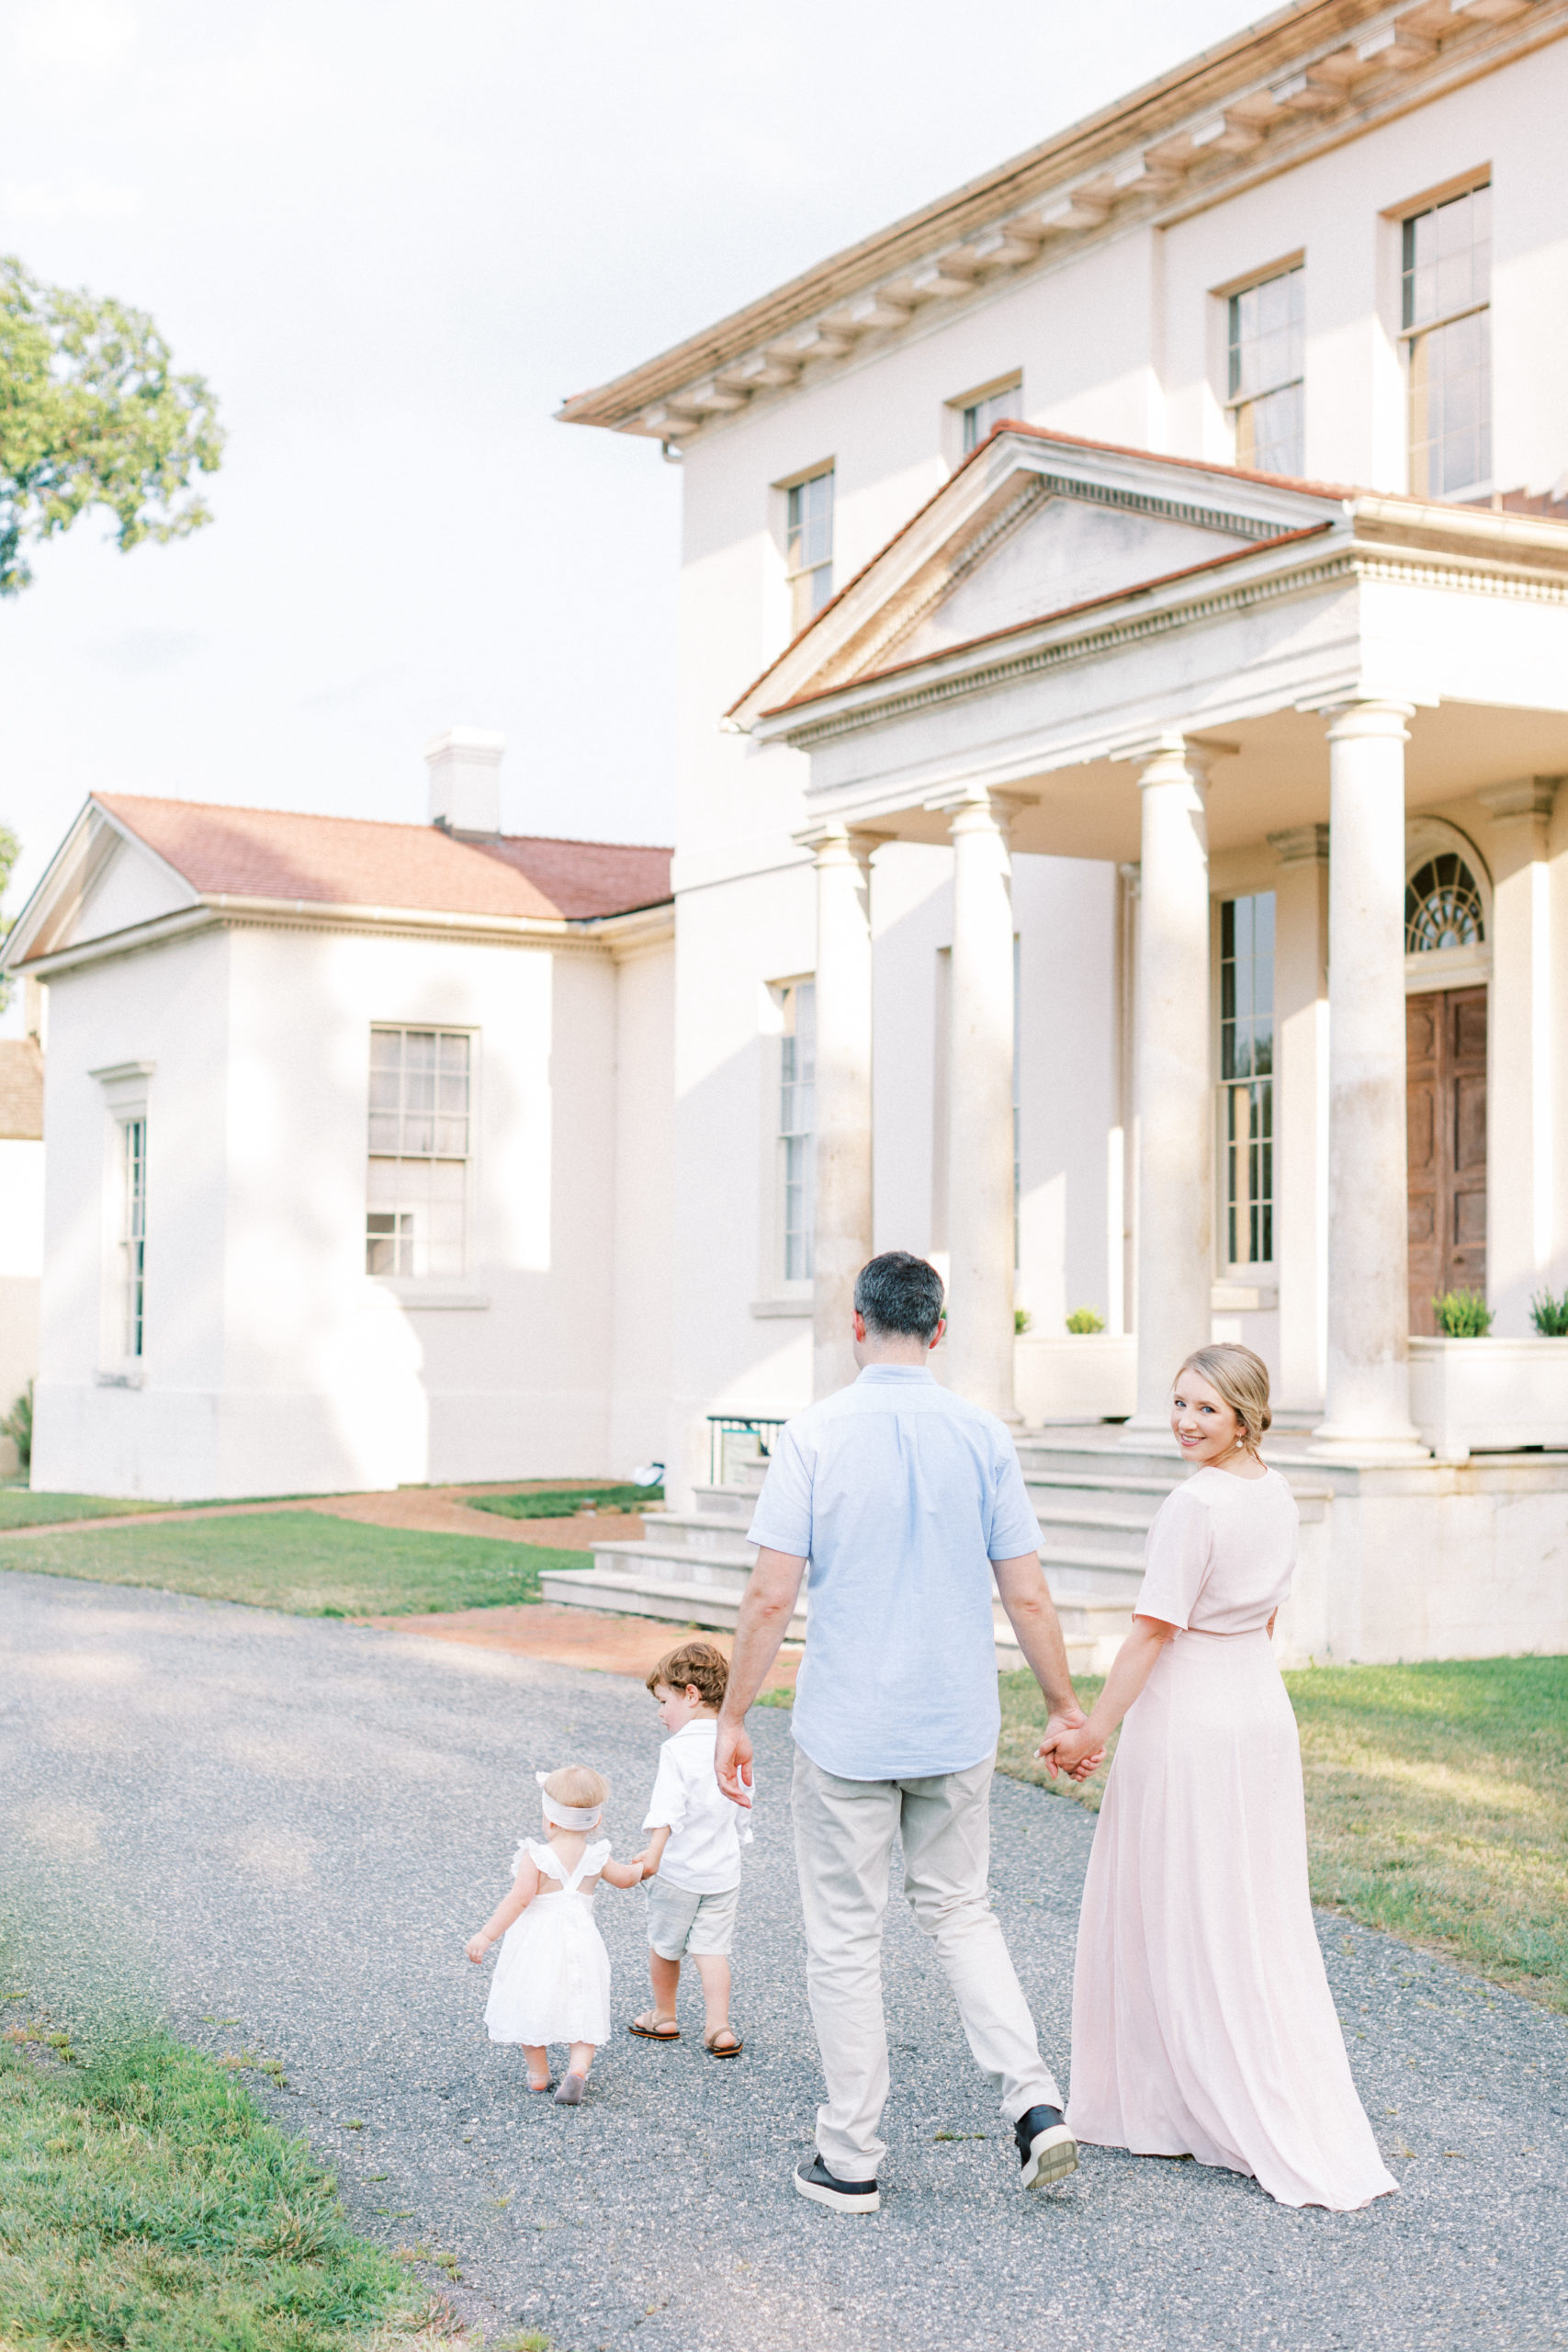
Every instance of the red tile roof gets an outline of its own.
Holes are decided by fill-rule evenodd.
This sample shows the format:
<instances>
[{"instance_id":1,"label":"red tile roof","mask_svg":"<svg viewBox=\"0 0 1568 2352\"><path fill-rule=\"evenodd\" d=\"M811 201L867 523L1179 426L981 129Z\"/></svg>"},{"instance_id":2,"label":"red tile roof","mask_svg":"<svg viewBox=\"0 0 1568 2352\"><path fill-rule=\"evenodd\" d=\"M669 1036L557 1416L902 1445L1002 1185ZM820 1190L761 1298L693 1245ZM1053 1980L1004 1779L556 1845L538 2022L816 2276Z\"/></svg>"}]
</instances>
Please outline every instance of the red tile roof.
<instances>
[{"instance_id":1,"label":"red tile roof","mask_svg":"<svg viewBox=\"0 0 1568 2352\"><path fill-rule=\"evenodd\" d=\"M668 901L671 851L665 847L505 836L454 836L435 827L99 793L96 803L157 854L200 895L546 920L604 917Z\"/></svg>"}]
</instances>

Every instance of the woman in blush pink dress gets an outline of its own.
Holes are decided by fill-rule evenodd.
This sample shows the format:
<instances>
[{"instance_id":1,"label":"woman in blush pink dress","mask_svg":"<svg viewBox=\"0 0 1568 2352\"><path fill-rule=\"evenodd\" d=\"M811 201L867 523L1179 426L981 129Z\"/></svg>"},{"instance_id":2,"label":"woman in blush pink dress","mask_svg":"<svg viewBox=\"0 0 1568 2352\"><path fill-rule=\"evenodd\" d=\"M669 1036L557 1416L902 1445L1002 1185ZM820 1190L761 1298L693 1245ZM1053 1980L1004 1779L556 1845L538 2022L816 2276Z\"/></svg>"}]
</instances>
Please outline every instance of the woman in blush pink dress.
<instances>
[{"instance_id":1,"label":"woman in blush pink dress","mask_svg":"<svg viewBox=\"0 0 1568 2352\"><path fill-rule=\"evenodd\" d=\"M1258 1442L1269 1423L1268 1371L1248 1349L1215 1344L1191 1355L1176 1380L1171 1426L1193 1473L1166 1498L1151 1525L1134 1623L1084 1728L1053 1741L1046 1761L1079 1773L1125 1718L1096 1832L1083 1899L1077 1956L1068 2124L1077 2139L1146 2154L1184 2155L1254 2177L1280 2203L1353 2210L1395 2189L1354 2087L1315 1934L1308 1890L1303 1781L1297 1729L1269 1638L1294 1567L1299 1514L1288 1482L1258 1458Z\"/></svg>"}]
</instances>

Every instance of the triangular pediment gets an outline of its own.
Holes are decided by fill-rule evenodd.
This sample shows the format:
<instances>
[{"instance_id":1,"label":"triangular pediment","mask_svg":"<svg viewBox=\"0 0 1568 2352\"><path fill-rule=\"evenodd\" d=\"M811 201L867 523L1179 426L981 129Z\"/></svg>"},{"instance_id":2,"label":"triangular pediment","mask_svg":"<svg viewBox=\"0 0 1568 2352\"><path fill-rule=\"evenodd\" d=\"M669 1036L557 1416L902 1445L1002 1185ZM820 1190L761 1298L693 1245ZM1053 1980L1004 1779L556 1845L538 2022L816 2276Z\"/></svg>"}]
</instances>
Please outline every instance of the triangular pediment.
<instances>
[{"instance_id":1,"label":"triangular pediment","mask_svg":"<svg viewBox=\"0 0 1568 2352\"><path fill-rule=\"evenodd\" d=\"M958 551L916 609L867 652L876 666L920 658L1050 614L1105 597L1249 544L1244 537L1201 524L1170 520L1029 485L1019 500L1024 510L976 560Z\"/></svg>"},{"instance_id":2,"label":"triangular pediment","mask_svg":"<svg viewBox=\"0 0 1568 2352\"><path fill-rule=\"evenodd\" d=\"M1328 521L1341 509L1337 492L1155 455L1086 443L1027 427L1002 427L828 606L738 704L731 718L745 728L763 714L1170 580Z\"/></svg>"},{"instance_id":3,"label":"triangular pediment","mask_svg":"<svg viewBox=\"0 0 1568 2352\"><path fill-rule=\"evenodd\" d=\"M31 959L107 940L200 905L199 894L158 854L111 819L96 801L89 801L20 916L6 947L6 962L14 967Z\"/></svg>"}]
</instances>

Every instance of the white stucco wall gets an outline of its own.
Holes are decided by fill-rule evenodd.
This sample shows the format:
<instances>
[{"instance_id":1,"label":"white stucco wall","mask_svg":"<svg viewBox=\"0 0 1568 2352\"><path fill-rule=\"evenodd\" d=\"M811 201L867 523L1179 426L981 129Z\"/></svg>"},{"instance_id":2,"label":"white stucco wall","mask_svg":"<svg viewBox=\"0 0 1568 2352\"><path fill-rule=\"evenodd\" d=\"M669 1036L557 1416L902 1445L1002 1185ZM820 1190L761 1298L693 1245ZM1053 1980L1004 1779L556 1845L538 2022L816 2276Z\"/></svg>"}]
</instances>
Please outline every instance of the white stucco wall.
<instances>
[{"instance_id":1,"label":"white stucco wall","mask_svg":"<svg viewBox=\"0 0 1568 2352\"><path fill-rule=\"evenodd\" d=\"M669 1448L673 1306L677 1284L672 1252L674 1066L674 953L670 944L628 956L615 967L613 1227L607 1241L613 1270L611 1397L608 1442L602 1467L621 1478L649 1460L663 1460Z\"/></svg>"},{"instance_id":2,"label":"white stucco wall","mask_svg":"<svg viewBox=\"0 0 1568 2352\"><path fill-rule=\"evenodd\" d=\"M220 1492L223 1328L215 1305L223 1295L227 1154L224 1072L230 1032L231 936L216 931L156 952L64 973L51 987L50 1049L45 1073L46 1235L32 1479L43 1490L189 1497ZM100 1385L99 1374L124 1375L113 1328L115 1309L109 1227L117 1182L114 1123L104 1088L90 1072L141 1061L154 1065L144 1085L148 1126L148 1295L156 1335L156 1379L150 1351L142 1388Z\"/></svg>"},{"instance_id":3,"label":"white stucco wall","mask_svg":"<svg viewBox=\"0 0 1568 2352\"><path fill-rule=\"evenodd\" d=\"M649 1247L668 1194L668 1042L659 1063L669 950L618 967L610 955L301 929L222 930L62 975L55 984L45 1114L51 1169L49 1262L34 1481L42 1488L192 1498L621 1471L620 1451L650 1451L661 1428L660 1290L668 1261ZM468 1272L459 1280L377 1283L364 1273L369 1033L377 1023L466 1028L476 1036ZM110 1117L91 1069L148 1061L147 1346L140 1365L119 1363L104 1332ZM616 1278L618 1139L621 1132L645 1145L647 1182L631 1186L624 1229L636 1261ZM623 1408L614 1399L616 1363L633 1393ZM625 1080L618 1002L624 978L626 1010ZM617 1300L629 1319L617 1341Z\"/></svg>"},{"instance_id":4,"label":"white stucco wall","mask_svg":"<svg viewBox=\"0 0 1568 2352\"><path fill-rule=\"evenodd\" d=\"M1556 156L1568 84L1568 42L1559 41L1159 231L1142 224L997 285L950 312L933 303L909 332L705 429L684 447L675 1261L693 1297L676 1350L677 1420L722 1402L774 1403L807 1393L805 1327L748 1315L759 1240L746 1188L737 1196L715 1171L748 1127L769 1150L757 1000L767 980L812 969L812 888L789 837L807 819L805 758L721 732L719 717L789 638L782 483L829 462L835 470L834 582L841 587L943 482L959 455L955 399L1019 371L1025 420L1109 442L1228 460L1223 288L1300 257L1306 268L1306 472L1325 481L1404 488L1406 417L1399 310L1400 213L1489 170L1495 227L1491 318L1495 484L1541 491L1568 474L1568 413L1558 396L1568 259ZM1023 1238L1019 1295L1045 1331L1075 1305L1110 1306L1121 1209L1108 1159L1115 1122L1114 869L1021 857L1014 883L1023 974ZM877 856L876 1219L878 1243L912 1235L931 1208L935 962L942 927L939 852L905 848ZM1495 616L1453 605L1429 653L1433 694L1461 695L1470 669L1495 672L1503 636L1514 650L1520 701L1540 703L1555 617L1498 604ZM1276 1313L1227 1315L1223 1329L1260 1347L1305 1415L1322 1393L1317 1297L1300 1309L1286 1365ZM1291 1275L1300 1297L1321 1283L1319 1133L1297 1113L1295 1134L1280 1136L1295 1214L1315 1221ZM1568 1106L1551 1106L1552 1266L1568 1243ZM961 773L965 714L959 706L912 719L924 751ZM1312 1098L1324 1046L1322 1012L1309 1002L1291 1036L1302 1071L1297 1101ZM1568 915L1553 915L1554 1003L1568 987ZM1567 898L1558 816L1550 894L1554 909ZM1311 626L1332 639L1344 618L1325 606ZM819 785L834 777L832 746L818 754ZM881 730L889 761L901 754L897 726ZM1301 615L1280 621L1300 653Z\"/></svg>"},{"instance_id":5,"label":"white stucco wall","mask_svg":"<svg viewBox=\"0 0 1568 2352\"><path fill-rule=\"evenodd\" d=\"M0 1137L0 1417L8 1412L38 1369L39 1312L44 1236L44 1145L40 1140ZM0 1440L0 1469L15 1465L9 1440Z\"/></svg>"}]
</instances>

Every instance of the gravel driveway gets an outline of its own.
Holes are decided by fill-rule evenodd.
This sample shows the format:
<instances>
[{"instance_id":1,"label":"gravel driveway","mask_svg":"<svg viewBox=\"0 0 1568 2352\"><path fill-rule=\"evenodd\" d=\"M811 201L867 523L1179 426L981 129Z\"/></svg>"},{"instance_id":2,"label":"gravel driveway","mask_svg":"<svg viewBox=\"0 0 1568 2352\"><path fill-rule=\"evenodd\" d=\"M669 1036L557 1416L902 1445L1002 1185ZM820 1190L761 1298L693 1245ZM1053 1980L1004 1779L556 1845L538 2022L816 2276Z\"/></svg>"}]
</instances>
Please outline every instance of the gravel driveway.
<instances>
[{"instance_id":1,"label":"gravel driveway","mask_svg":"<svg viewBox=\"0 0 1568 2352\"><path fill-rule=\"evenodd\" d=\"M886 1977L895 2072L882 2215L853 2222L802 2203L788 2184L818 2098L784 1794L789 1718L756 1713L761 1801L737 1944L737 2015L749 2046L737 2064L705 2059L693 2005L680 2045L654 2049L621 2037L601 2055L585 2108L572 2114L522 2097L520 2059L484 2039L484 1981L461 1951L503 1886L515 1838L536 1819L533 1770L580 1758L609 1773L616 1848L632 1851L658 1749L651 1703L632 1681L433 1642L163 1595L0 1574L0 1970L57 2015L159 2014L197 2044L281 2061L287 2091L253 2075L276 2112L333 2164L365 2233L456 2259L458 2303L487 2326L538 2328L559 2352L766 2352L797 2343L815 2352L1032 2352L1054 2340L1089 2351L1568 2346L1568 2023L1385 1938L1322 1918L1324 1948L1359 2087L1404 2193L1353 2217L1278 2209L1251 2182L1193 2165L1088 2151L1078 2175L1045 2199L1021 2197L1010 2144L964 2051L942 1982L902 1909L890 1917ZM1003 1781L995 1799L996 1898L1049 2051L1065 2064L1075 1906L1093 1825L1076 1806ZM606 1890L599 1905L625 2017L646 1997L640 1897Z\"/></svg>"}]
</instances>

